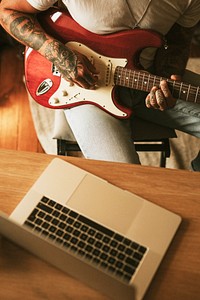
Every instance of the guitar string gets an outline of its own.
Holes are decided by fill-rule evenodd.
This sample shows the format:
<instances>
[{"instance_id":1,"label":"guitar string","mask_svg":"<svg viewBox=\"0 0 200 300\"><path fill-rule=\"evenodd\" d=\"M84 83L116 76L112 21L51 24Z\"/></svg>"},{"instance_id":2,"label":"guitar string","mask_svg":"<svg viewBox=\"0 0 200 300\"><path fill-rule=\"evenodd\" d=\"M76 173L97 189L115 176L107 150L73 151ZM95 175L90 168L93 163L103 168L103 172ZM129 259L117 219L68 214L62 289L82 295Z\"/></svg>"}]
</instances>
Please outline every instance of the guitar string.
<instances>
[{"instance_id":1,"label":"guitar string","mask_svg":"<svg viewBox=\"0 0 200 300\"><path fill-rule=\"evenodd\" d=\"M139 79L135 80L135 76L131 76L130 74L129 80L132 80L132 84L129 83L129 86L133 88L136 87L140 87L142 90L149 91L151 87L155 85L159 85L160 81L163 79L161 78L150 78L146 76L142 75L143 77L143 79ZM173 91L175 88L175 91L187 95L188 92L188 90L191 97L190 98L192 98L192 96L200 96L199 89L199 87L196 87L182 83L176 83L173 81L168 80L168 83L171 83L173 87ZM121 79L123 80L124 84L128 81L127 80L126 78ZM149 82L144 83L144 80ZM189 98L189 96L187 97Z\"/></svg>"},{"instance_id":2,"label":"guitar string","mask_svg":"<svg viewBox=\"0 0 200 300\"><path fill-rule=\"evenodd\" d=\"M164 79L163 77L159 77L155 75L147 74L144 72L136 71L124 68L120 70L120 76L123 76L123 80L126 81L127 73L128 72L130 72L129 77L132 79L134 79L137 75L138 79L135 79L141 82L143 82L143 79L146 79L144 80L150 79L151 81L155 81L154 80L158 83L160 83L160 81ZM181 82L176 82L176 81L165 78L168 82L174 84L178 86L182 86L186 88L187 88L188 84ZM196 90L198 87L190 85L191 89ZM142 75L143 77L143 78L142 80L138 77ZM153 79L151 79L152 77Z\"/></svg>"},{"instance_id":3,"label":"guitar string","mask_svg":"<svg viewBox=\"0 0 200 300\"><path fill-rule=\"evenodd\" d=\"M151 87L155 85L159 85L160 81L164 78L161 77L157 78L157 76L145 74L144 72L136 72L132 70L126 69L121 69L120 73L120 77L118 74L117 77L118 81L123 85L127 84L127 79L128 77L128 81L130 81L133 83L128 82L129 83L129 87L135 88L140 87L142 90L149 91L150 87ZM182 92L182 98L184 94L185 95L187 99L193 100L194 96L195 96L194 102L199 103L200 103L200 99L197 98L200 97L200 92L199 87L194 86L186 84L187 83L178 82L172 81L174 80L167 79L168 83L173 85L173 89L177 88L178 90L174 91L178 92L179 89L179 93L180 96ZM144 78L140 79L140 77L141 76ZM127 77L127 73L127 72L129 73ZM143 82L146 81L146 83Z\"/></svg>"}]
</instances>

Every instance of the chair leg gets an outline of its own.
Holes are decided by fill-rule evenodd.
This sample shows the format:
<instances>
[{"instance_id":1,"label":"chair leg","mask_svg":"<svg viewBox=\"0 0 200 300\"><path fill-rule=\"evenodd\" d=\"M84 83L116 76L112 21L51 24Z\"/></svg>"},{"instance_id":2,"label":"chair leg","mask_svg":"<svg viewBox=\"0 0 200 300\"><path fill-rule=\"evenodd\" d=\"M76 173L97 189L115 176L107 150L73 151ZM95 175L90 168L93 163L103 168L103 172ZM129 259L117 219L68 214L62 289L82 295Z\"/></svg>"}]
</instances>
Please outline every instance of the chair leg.
<instances>
[{"instance_id":1,"label":"chair leg","mask_svg":"<svg viewBox=\"0 0 200 300\"><path fill-rule=\"evenodd\" d=\"M160 167L166 167L166 158L170 157L170 144L169 139L164 139L163 141L162 139L163 151L161 152L160 163Z\"/></svg>"},{"instance_id":2,"label":"chair leg","mask_svg":"<svg viewBox=\"0 0 200 300\"><path fill-rule=\"evenodd\" d=\"M75 142L69 142L65 140L59 139L57 141L57 155L61 155L66 156L68 155L68 152L74 152L81 151L79 145Z\"/></svg>"},{"instance_id":3,"label":"chair leg","mask_svg":"<svg viewBox=\"0 0 200 300\"><path fill-rule=\"evenodd\" d=\"M163 139L161 142L161 144L135 144L136 148L136 151L153 151L151 152L157 151L161 152L160 163L160 167L166 167L166 158L170 157L170 146L169 139ZM75 151L81 151L77 143L71 142L66 142L65 140L59 139L57 141L57 154L59 155L63 155L63 156L67 155L68 151L70 152L70 151L74 152Z\"/></svg>"},{"instance_id":4,"label":"chair leg","mask_svg":"<svg viewBox=\"0 0 200 300\"><path fill-rule=\"evenodd\" d=\"M160 167L166 167L166 154L163 150L163 152L161 152L160 163Z\"/></svg>"},{"instance_id":5,"label":"chair leg","mask_svg":"<svg viewBox=\"0 0 200 300\"><path fill-rule=\"evenodd\" d=\"M57 139L57 155L60 155L65 156L66 150L66 142L65 141L61 139Z\"/></svg>"}]
</instances>

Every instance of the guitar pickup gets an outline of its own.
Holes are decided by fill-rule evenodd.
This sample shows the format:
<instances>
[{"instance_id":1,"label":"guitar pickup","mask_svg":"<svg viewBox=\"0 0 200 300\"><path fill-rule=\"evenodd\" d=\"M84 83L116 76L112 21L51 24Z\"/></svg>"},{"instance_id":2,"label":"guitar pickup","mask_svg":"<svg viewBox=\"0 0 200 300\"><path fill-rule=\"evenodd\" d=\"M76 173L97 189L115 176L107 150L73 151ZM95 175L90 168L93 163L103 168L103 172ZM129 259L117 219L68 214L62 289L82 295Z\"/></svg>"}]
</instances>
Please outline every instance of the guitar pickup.
<instances>
[{"instance_id":1,"label":"guitar pickup","mask_svg":"<svg viewBox=\"0 0 200 300\"><path fill-rule=\"evenodd\" d=\"M104 82L106 86L110 86L109 85L111 81L112 75L112 64L110 60L109 60L107 64L106 68L105 72L106 70L105 75L105 82Z\"/></svg>"}]
</instances>

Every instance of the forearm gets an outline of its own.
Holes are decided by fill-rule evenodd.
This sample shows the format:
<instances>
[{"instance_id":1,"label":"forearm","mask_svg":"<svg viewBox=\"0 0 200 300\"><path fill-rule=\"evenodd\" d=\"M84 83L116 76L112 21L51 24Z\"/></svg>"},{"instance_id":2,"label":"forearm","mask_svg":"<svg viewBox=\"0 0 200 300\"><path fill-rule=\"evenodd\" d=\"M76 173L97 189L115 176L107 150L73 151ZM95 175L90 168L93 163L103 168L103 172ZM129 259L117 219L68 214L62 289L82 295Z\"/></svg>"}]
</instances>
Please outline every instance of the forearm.
<instances>
[{"instance_id":1,"label":"forearm","mask_svg":"<svg viewBox=\"0 0 200 300\"><path fill-rule=\"evenodd\" d=\"M37 51L56 66L61 75L64 79L87 89L92 89L96 88L98 77L98 72L88 58L83 54L77 51L73 51L65 45L47 34L40 25L35 15L40 12L32 6L25 0L18 1L12 0L0 0L0 23L8 33L24 45L32 48Z\"/></svg>"},{"instance_id":2,"label":"forearm","mask_svg":"<svg viewBox=\"0 0 200 300\"><path fill-rule=\"evenodd\" d=\"M11 35L21 43L32 48L37 51L46 58L57 66L62 75L67 78L71 78L71 72L75 72L76 64L77 59L75 54L68 48L64 45L47 34L41 27L36 18L34 14L27 14L12 10L8 9L4 9L0 19L1 24L7 32Z\"/></svg>"},{"instance_id":3,"label":"forearm","mask_svg":"<svg viewBox=\"0 0 200 300\"><path fill-rule=\"evenodd\" d=\"M161 47L157 52L155 59L155 66L156 74L161 75L159 76L169 77L173 74L182 76L185 70L186 65L189 57L191 41L194 30L194 28L184 28L177 24L175 24L166 36L168 48Z\"/></svg>"}]
</instances>

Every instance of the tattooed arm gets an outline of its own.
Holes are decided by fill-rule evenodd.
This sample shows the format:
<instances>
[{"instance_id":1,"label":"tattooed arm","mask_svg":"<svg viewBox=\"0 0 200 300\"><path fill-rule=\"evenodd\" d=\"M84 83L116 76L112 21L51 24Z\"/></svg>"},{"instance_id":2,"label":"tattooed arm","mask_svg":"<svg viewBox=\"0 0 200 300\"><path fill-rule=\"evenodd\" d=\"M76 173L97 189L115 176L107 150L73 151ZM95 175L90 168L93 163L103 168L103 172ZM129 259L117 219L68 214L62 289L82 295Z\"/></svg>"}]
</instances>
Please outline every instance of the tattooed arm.
<instances>
[{"instance_id":1,"label":"tattooed arm","mask_svg":"<svg viewBox=\"0 0 200 300\"><path fill-rule=\"evenodd\" d=\"M67 80L75 83L85 88L94 88L97 79L95 75L97 72L93 66L85 56L71 50L63 44L49 35L42 29L35 16L35 14L40 12L35 9L25 0L16 1L12 0L3 0L0 4L0 22L6 31L21 43L32 48L48 59L50 61L55 64L62 76Z\"/></svg>"},{"instance_id":2,"label":"tattooed arm","mask_svg":"<svg viewBox=\"0 0 200 300\"><path fill-rule=\"evenodd\" d=\"M186 65L189 57L190 49L191 42L195 27L189 28L185 28L181 26L176 23L170 30L166 36L168 48L166 49L163 47L157 50L157 53L155 59L155 70L157 75L169 78L180 81L185 70ZM170 92L166 81L162 81L159 87L153 87L151 91L148 95L146 99L146 106L149 108L153 108L163 110L173 107L176 103L176 99L173 98Z\"/></svg>"}]
</instances>

